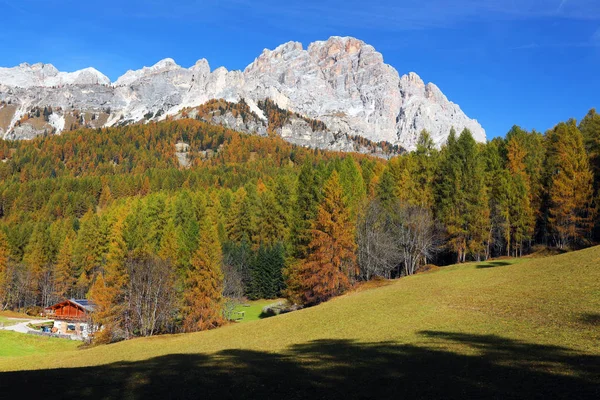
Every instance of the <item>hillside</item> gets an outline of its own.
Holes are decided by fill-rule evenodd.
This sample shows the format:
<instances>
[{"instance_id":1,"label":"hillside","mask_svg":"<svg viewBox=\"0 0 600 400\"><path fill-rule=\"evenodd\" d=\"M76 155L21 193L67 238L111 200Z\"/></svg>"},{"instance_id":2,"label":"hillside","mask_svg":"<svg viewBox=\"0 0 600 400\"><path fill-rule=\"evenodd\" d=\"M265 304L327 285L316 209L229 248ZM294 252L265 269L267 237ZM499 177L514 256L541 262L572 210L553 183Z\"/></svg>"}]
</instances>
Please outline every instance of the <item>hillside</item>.
<instances>
[{"instance_id":1,"label":"hillside","mask_svg":"<svg viewBox=\"0 0 600 400\"><path fill-rule=\"evenodd\" d=\"M60 398L288 398L441 398L597 398L600 393L600 329L600 246L552 257L462 264L398 280L379 288L354 292L315 307L264 320L234 325L207 332L138 339L85 350L67 351L59 355L0 359L0 371L18 371L0 375L2 394L16 394L27 387L27 393Z\"/></svg>"}]
</instances>

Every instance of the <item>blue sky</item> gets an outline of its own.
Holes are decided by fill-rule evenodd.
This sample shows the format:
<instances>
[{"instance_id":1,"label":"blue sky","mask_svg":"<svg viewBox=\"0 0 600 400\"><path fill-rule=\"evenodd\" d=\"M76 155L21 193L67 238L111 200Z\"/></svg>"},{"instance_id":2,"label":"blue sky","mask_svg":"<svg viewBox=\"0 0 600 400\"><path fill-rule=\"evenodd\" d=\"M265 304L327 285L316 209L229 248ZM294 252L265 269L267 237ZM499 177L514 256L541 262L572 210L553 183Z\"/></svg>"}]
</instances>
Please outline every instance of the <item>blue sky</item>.
<instances>
[{"instance_id":1,"label":"blue sky","mask_svg":"<svg viewBox=\"0 0 600 400\"><path fill-rule=\"evenodd\" d=\"M580 120L591 107L600 107L600 0L408 0L382 1L334 0L330 1L170 0L0 0L0 66L13 66L23 62L51 63L61 70L71 71L93 65L114 80L128 69L137 69L167 57L174 58L181 66L191 66L198 58L207 58L212 68L242 69L265 49L292 40L307 44L333 35L357 37L372 45L384 55L384 59L402 74L415 70L425 81L434 82L471 117L479 120L490 138L503 135L515 124L544 131L559 121L574 117Z\"/></svg>"}]
</instances>

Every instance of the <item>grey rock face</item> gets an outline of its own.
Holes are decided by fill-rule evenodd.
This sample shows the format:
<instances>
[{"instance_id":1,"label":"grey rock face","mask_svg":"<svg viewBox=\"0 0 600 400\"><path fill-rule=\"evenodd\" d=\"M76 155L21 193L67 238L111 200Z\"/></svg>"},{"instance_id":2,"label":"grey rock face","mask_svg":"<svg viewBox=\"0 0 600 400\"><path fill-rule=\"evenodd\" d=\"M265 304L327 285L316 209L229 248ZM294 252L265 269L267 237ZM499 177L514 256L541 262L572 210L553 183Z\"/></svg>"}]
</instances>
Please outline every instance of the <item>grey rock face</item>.
<instances>
[{"instance_id":1,"label":"grey rock face","mask_svg":"<svg viewBox=\"0 0 600 400\"><path fill-rule=\"evenodd\" d=\"M345 134L334 135L330 130L314 130L308 122L296 116L292 115L286 123L274 131L285 140L291 143L302 146L323 149L350 152L356 152L376 155L386 158L394 154L384 152L380 147L370 148L353 140ZM235 130L261 136L268 136L269 122L254 112L250 115L246 115L245 120L239 114L236 118L231 111L223 113L210 113L209 116L199 114L197 109L185 110L187 117L223 126ZM264 117L263 111L254 103L250 101L251 105ZM176 120L183 118L183 113L179 113L172 118Z\"/></svg>"},{"instance_id":2,"label":"grey rock face","mask_svg":"<svg viewBox=\"0 0 600 400\"><path fill-rule=\"evenodd\" d=\"M55 115L50 119L56 133L69 128L64 122L67 112L74 110L84 113L109 112L103 127L147 120L160 120L169 115L176 116L184 109L201 105L212 99L223 99L234 102L244 99L260 119L267 120L256 103L270 97L279 107L325 122L328 128L326 132L314 132L305 121L298 119L280 129L281 136L292 143L342 150L353 150L352 145L340 144L340 136L361 136L375 142L385 141L410 149L414 148L419 134L423 129L428 130L438 145L445 141L452 126L458 131L468 127L477 141L485 141L485 132L477 121L470 119L432 83L426 84L413 72L401 77L394 68L384 63L382 55L371 46L353 38L332 37L326 41L311 43L306 50L297 42L286 43L273 50L265 50L243 71L229 71L221 67L211 72L208 62L203 59L190 68L182 68L171 59L163 60L151 67L135 71L129 71L112 84L105 76L93 69L67 73L58 72L52 65L36 64L32 66L24 64L14 68L0 68L0 102L17 106L11 121L0 127L0 135L13 138L29 138L41 133L25 129L17 122L34 107L52 106ZM267 126L257 121L253 127L223 115L216 122L236 129L265 134Z\"/></svg>"}]
</instances>

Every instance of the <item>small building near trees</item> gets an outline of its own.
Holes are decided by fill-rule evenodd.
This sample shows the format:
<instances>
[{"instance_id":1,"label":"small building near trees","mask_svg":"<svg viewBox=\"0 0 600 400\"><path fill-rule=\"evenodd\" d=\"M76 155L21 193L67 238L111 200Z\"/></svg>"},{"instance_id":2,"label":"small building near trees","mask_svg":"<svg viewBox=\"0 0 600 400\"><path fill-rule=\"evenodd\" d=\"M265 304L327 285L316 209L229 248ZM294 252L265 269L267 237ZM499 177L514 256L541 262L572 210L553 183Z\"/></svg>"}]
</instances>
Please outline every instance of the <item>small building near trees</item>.
<instances>
[{"instance_id":1,"label":"small building near trees","mask_svg":"<svg viewBox=\"0 0 600 400\"><path fill-rule=\"evenodd\" d=\"M46 318L54 320L52 332L58 334L69 335L74 339L88 339L92 331L91 314L95 308L95 304L89 300L83 299L69 299L53 305L45 309L45 314Z\"/></svg>"}]
</instances>

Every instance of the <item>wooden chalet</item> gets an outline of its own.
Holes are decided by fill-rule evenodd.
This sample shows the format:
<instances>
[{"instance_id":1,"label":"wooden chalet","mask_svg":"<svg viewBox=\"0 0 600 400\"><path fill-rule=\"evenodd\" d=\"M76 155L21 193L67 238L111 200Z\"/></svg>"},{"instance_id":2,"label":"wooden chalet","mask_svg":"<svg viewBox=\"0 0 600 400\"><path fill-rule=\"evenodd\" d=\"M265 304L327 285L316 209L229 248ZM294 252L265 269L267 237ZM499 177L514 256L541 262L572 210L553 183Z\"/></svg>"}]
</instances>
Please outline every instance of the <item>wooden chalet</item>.
<instances>
[{"instance_id":1,"label":"wooden chalet","mask_svg":"<svg viewBox=\"0 0 600 400\"><path fill-rule=\"evenodd\" d=\"M45 309L45 314L46 318L54 320L54 323L52 331L58 333L71 335L84 338L88 336L90 331L90 314L95 310L95 304L85 299L71 299L60 302Z\"/></svg>"}]
</instances>

